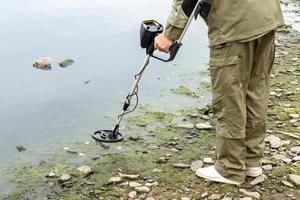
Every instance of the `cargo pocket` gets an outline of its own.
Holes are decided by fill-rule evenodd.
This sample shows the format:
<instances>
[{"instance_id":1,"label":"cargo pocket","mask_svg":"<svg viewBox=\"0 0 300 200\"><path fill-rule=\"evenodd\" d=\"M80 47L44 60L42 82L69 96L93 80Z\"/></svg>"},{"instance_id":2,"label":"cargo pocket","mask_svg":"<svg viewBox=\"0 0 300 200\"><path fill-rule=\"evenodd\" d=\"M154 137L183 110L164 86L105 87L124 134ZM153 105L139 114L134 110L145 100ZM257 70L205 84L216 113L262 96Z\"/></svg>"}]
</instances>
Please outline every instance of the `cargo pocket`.
<instances>
[{"instance_id":1,"label":"cargo pocket","mask_svg":"<svg viewBox=\"0 0 300 200\"><path fill-rule=\"evenodd\" d=\"M243 104L242 83L240 70L239 63L239 58L237 54L232 56L211 58L209 63L210 67L212 88L212 110L214 114L218 120L217 133L223 137L228 138L241 138L245 135L241 133L244 126L245 121Z\"/></svg>"}]
</instances>

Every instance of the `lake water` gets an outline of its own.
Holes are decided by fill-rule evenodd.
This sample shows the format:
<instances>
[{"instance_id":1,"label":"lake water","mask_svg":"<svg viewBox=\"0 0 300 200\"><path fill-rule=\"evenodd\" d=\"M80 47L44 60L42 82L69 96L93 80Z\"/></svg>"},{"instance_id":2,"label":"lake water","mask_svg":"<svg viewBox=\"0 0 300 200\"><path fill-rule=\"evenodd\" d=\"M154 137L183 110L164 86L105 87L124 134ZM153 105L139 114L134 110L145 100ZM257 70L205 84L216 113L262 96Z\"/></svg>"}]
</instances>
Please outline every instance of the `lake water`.
<instances>
[{"instance_id":1,"label":"lake water","mask_svg":"<svg viewBox=\"0 0 300 200\"><path fill-rule=\"evenodd\" d=\"M133 75L138 71L146 53L139 46L139 30L141 21L147 19L156 19L165 25L171 6L171 1L149 0L116 0L112 1L92 0L87 1L79 0L13 0L7 1L1 0L0 25L1 29L0 34L1 41L0 52L1 63L0 70L0 168L14 167L18 161L32 161L48 155L75 141L89 139L92 132L97 129L113 127L125 97L131 87L133 80ZM199 72L205 70L208 58L207 37L207 28L201 19L192 24L179 54L173 63L164 63L152 60L143 77L140 86L140 102L149 104L157 110L175 109L179 107L195 105L195 100L199 104L203 104L208 101L205 97L194 100L172 94L169 90L183 84L196 89L203 77ZM48 56L55 61L51 71L42 71L32 67L32 63L39 57ZM75 64L66 68L59 67L57 63L68 58L75 59ZM15 149L18 144L26 147L27 151L20 153ZM84 83L90 81L89 85Z\"/></svg>"}]
</instances>

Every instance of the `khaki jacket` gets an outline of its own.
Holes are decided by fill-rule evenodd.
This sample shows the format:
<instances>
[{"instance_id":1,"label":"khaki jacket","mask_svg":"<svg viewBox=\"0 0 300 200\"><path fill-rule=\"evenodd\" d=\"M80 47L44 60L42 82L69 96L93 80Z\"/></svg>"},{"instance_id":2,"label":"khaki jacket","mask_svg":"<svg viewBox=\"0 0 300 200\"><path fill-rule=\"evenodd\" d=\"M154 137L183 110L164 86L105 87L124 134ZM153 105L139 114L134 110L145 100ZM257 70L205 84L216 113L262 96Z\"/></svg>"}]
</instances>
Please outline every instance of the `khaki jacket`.
<instances>
[{"instance_id":1,"label":"khaki jacket","mask_svg":"<svg viewBox=\"0 0 300 200\"><path fill-rule=\"evenodd\" d=\"M284 24L283 17L279 2L278 0L208 0L212 3L212 8L208 16L205 20L208 26L209 30L208 29L209 44L211 47L222 44L246 39L274 30ZM178 39L187 22L188 18L183 11L181 7L183 0L173 0L173 4L171 13L168 19L164 34L172 40Z\"/></svg>"}]
</instances>

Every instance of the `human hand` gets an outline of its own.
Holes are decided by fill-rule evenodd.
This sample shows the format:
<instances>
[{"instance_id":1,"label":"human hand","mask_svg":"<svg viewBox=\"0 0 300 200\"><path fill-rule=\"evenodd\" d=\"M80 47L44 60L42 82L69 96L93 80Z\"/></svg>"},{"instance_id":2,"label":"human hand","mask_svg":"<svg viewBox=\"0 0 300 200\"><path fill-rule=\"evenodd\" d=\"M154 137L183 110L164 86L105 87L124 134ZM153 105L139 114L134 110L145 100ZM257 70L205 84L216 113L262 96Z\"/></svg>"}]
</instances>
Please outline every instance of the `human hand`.
<instances>
[{"instance_id":1,"label":"human hand","mask_svg":"<svg viewBox=\"0 0 300 200\"><path fill-rule=\"evenodd\" d=\"M155 37L154 43L154 47L160 51L167 53L170 51L171 50L169 50L172 45L173 45L174 41L173 41L167 37L162 33Z\"/></svg>"}]
</instances>

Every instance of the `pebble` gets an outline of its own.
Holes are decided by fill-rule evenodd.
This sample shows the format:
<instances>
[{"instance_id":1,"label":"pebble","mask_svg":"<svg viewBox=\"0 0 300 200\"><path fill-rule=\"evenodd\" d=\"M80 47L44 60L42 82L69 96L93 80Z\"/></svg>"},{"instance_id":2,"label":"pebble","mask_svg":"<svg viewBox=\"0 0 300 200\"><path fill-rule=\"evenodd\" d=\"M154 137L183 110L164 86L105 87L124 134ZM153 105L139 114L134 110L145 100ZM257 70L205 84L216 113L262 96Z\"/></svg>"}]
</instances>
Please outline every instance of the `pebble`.
<instances>
[{"instance_id":1,"label":"pebble","mask_svg":"<svg viewBox=\"0 0 300 200\"><path fill-rule=\"evenodd\" d=\"M295 174L289 174L289 179L290 181L298 186L300 186L300 176Z\"/></svg>"},{"instance_id":2,"label":"pebble","mask_svg":"<svg viewBox=\"0 0 300 200\"><path fill-rule=\"evenodd\" d=\"M155 200L153 197L149 197L144 200Z\"/></svg>"},{"instance_id":3,"label":"pebble","mask_svg":"<svg viewBox=\"0 0 300 200\"><path fill-rule=\"evenodd\" d=\"M289 117L292 118L296 119L300 118L300 115L298 114L289 114Z\"/></svg>"},{"instance_id":4,"label":"pebble","mask_svg":"<svg viewBox=\"0 0 300 200\"><path fill-rule=\"evenodd\" d=\"M57 177L57 176L54 172L50 172L47 176L46 174L46 177L51 178Z\"/></svg>"},{"instance_id":5,"label":"pebble","mask_svg":"<svg viewBox=\"0 0 300 200\"><path fill-rule=\"evenodd\" d=\"M300 154L300 146L295 146L291 148L290 151L293 153Z\"/></svg>"},{"instance_id":6,"label":"pebble","mask_svg":"<svg viewBox=\"0 0 300 200\"><path fill-rule=\"evenodd\" d=\"M163 163L166 163L168 160L169 159L165 157L162 157L158 158L159 159L155 162L157 163L161 163L159 164Z\"/></svg>"},{"instance_id":7,"label":"pebble","mask_svg":"<svg viewBox=\"0 0 300 200\"><path fill-rule=\"evenodd\" d=\"M132 175L119 173L119 176L122 178L126 179L133 180L137 179L140 175L138 174Z\"/></svg>"},{"instance_id":8,"label":"pebble","mask_svg":"<svg viewBox=\"0 0 300 200\"><path fill-rule=\"evenodd\" d=\"M208 196L209 196L208 192L204 192L201 196L203 198L207 197Z\"/></svg>"},{"instance_id":9,"label":"pebble","mask_svg":"<svg viewBox=\"0 0 300 200\"><path fill-rule=\"evenodd\" d=\"M193 172L195 172L200 168L202 168L204 164L202 160L198 160L193 162L192 161L190 168Z\"/></svg>"},{"instance_id":10,"label":"pebble","mask_svg":"<svg viewBox=\"0 0 300 200\"><path fill-rule=\"evenodd\" d=\"M203 161L205 164L213 164L214 162L212 158L208 157L206 158L204 158Z\"/></svg>"},{"instance_id":11,"label":"pebble","mask_svg":"<svg viewBox=\"0 0 300 200\"><path fill-rule=\"evenodd\" d=\"M137 196L137 192L135 191L131 191L128 195L129 198L135 198Z\"/></svg>"},{"instance_id":12,"label":"pebble","mask_svg":"<svg viewBox=\"0 0 300 200\"><path fill-rule=\"evenodd\" d=\"M146 193L150 192L150 188L145 186L141 186L139 187L135 187L135 191L139 192L140 193Z\"/></svg>"},{"instance_id":13,"label":"pebble","mask_svg":"<svg viewBox=\"0 0 300 200\"><path fill-rule=\"evenodd\" d=\"M190 123L186 123L182 124L179 124L175 125L175 128L181 128L188 129L192 129L196 126L194 124Z\"/></svg>"},{"instance_id":14,"label":"pebble","mask_svg":"<svg viewBox=\"0 0 300 200\"><path fill-rule=\"evenodd\" d=\"M186 197L181 197L181 200L190 200L190 198Z\"/></svg>"},{"instance_id":15,"label":"pebble","mask_svg":"<svg viewBox=\"0 0 300 200\"><path fill-rule=\"evenodd\" d=\"M281 180L282 184L288 187L289 187L293 188L293 184L287 181L282 180L282 182Z\"/></svg>"},{"instance_id":16,"label":"pebble","mask_svg":"<svg viewBox=\"0 0 300 200\"><path fill-rule=\"evenodd\" d=\"M267 137L266 136L265 141L270 143L272 149L273 148L277 149L280 148L282 146L281 139L279 137L272 135L271 135Z\"/></svg>"},{"instance_id":17,"label":"pebble","mask_svg":"<svg viewBox=\"0 0 300 200\"><path fill-rule=\"evenodd\" d=\"M253 197L257 199L260 199L260 194L257 192L252 192L248 191L245 189L239 189L240 192L248 196Z\"/></svg>"},{"instance_id":18,"label":"pebble","mask_svg":"<svg viewBox=\"0 0 300 200\"><path fill-rule=\"evenodd\" d=\"M300 161L300 156L296 156L291 160L296 161Z\"/></svg>"},{"instance_id":19,"label":"pebble","mask_svg":"<svg viewBox=\"0 0 300 200\"><path fill-rule=\"evenodd\" d=\"M196 125L196 128L200 130L209 130L213 128L210 124L204 123L200 123Z\"/></svg>"},{"instance_id":20,"label":"pebble","mask_svg":"<svg viewBox=\"0 0 300 200\"><path fill-rule=\"evenodd\" d=\"M262 175L257 177L249 183L252 185L256 185L265 181L266 178L265 175Z\"/></svg>"},{"instance_id":21,"label":"pebble","mask_svg":"<svg viewBox=\"0 0 300 200\"><path fill-rule=\"evenodd\" d=\"M186 168L190 168L191 165L182 163L175 163L174 162L173 167L178 168L184 168L182 169Z\"/></svg>"},{"instance_id":22,"label":"pebble","mask_svg":"<svg viewBox=\"0 0 300 200\"><path fill-rule=\"evenodd\" d=\"M292 162L292 160L285 155L281 154L277 154L273 156L274 159L283 161L284 162L288 164Z\"/></svg>"},{"instance_id":23,"label":"pebble","mask_svg":"<svg viewBox=\"0 0 300 200\"><path fill-rule=\"evenodd\" d=\"M139 187L143 185L139 183L134 181L130 181L129 183L129 187L132 188Z\"/></svg>"},{"instance_id":24,"label":"pebble","mask_svg":"<svg viewBox=\"0 0 300 200\"><path fill-rule=\"evenodd\" d=\"M272 171L273 170L273 166L270 164L266 165L263 165L262 168L264 171Z\"/></svg>"},{"instance_id":25,"label":"pebble","mask_svg":"<svg viewBox=\"0 0 300 200\"><path fill-rule=\"evenodd\" d=\"M91 173L92 171L90 167L86 165L84 165L82 166L77 168L78 172L79 170L80 175L87 175Z\"/></svg>"},{"instance_id":26,"label":"pebble","mask_svg":"<svg viewBox=\"0 0 300 200\"><path fill-rule=\"evenodd\" d=\"M108 182L108 184L120 183L122 180L122 178L120 177L111 177Z\"/></svg>"},{"instance_id":27,"label":"pebble","mask_svg":"<svg viewBox=\"0 0 300 200\"><path fill-rule=\"evenodd\" d=\"M208 199L211 200L217 200L221 198L221 195L219 194L213 194L209 196Z\"/></svg>"},{"instance_id":28,"label":"pebble","mask_svg":"<svg viewBox=\"0 0 300 200\"><path fill-rule=\"evenodd\" d=\"M252 200L252 198L250 197L245 197L243 198L238 199L240 200Z\"/></svg>"},{"instance_id":29,"label":"pebble","mask_svg":"<svg viewBox=\"0 0 300 200\"><path fill-rule=\"evenodd\" d=\"M71 178L71 176L67 174L62 174L59 178L58 180L62 182L65 182L70 180Z\"/></svg>"}]
</instances>

